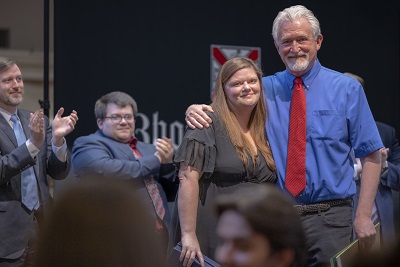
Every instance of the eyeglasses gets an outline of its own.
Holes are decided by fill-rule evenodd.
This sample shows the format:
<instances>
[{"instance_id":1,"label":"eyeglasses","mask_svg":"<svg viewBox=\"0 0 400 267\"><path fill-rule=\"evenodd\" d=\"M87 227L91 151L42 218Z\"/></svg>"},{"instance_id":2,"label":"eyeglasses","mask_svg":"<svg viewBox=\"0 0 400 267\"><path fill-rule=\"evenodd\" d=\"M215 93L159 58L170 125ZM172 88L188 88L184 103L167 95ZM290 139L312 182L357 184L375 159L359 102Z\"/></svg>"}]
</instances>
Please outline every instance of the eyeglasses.
<instances>
[{"instance_id":1,"label":"eyeglasses","mask_svg":"<svg viewBox=\"0 0 400 267\"><path fill-rule=\"evenodd\" d=\"M133 122L134 120L134 116L131 114L127 114L123 116L122 116L118 114L112 114L111 116L105 117L103 118L105 119L109 118L114 123L120 123L122 120L123 119L127 122Z\"/></svg>"}]
</instances>

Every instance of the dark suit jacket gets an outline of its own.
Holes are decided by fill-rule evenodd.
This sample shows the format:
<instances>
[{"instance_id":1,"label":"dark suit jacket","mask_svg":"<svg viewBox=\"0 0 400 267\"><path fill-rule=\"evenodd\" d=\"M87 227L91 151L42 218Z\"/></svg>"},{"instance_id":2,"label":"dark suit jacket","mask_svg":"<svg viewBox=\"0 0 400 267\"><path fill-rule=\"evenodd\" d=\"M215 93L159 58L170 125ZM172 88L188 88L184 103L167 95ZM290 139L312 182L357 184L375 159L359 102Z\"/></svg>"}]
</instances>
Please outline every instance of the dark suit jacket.
<instances>
[{"instance_id":1,"label":"dark suit jacket","mask_svg":"<svg viewBox=\"0 0 400 267\"><path fill-rule=\"evenodd\" d=\"M377 207L382 225L382 232L384 240L394 241L395 236L393 206L392 190L400 191L400 146L396 136L396 133L394 128L386 124L377 121L377 126L383 143L386 148L389 148L389 152L387 160L388 164L388 172L381 176L380 182L377 193L376 200Z\"/></svg>"},{"instance_id":2,"label":"dark suit jacket","mask_svg":"<svg viewBox=\"0 0 400 267\"><path fill-rule=\"evenodd\" d=\"M44 119L47 126L46 141L40 148L39 153L33 160L25 144L18 147L16 138L13 130L3 116L0 113L0 216L0 258L13 259L19 258L24 251L29 239L35 232L33 221L33 213L26 210L21 203L21 177L20 173L27 168L33 166L36 176L40 193L40 203L43 208L45 217L52 202L52 199L49 193L49 181L47 175L55 179L64 179L68 174L70 167L70 161L67 156L67 162L61 162L52 151L51 142L52 134L52 130L47 118ZM27 139L31 138L28 126L30 112L25 110L18 110L18 114Z\"/></svg>"},{"instance_id":3,"label":"dark suit jacket","mask_svg":"<svg viewBox=\"0 0 400 267\"><path fill-rule=\"evenodd\" d=\"M164 218L164 222L169 232L171 227L171 217L165 192L162 186L162 182L173 183L175 176L175 166L172 164L161 164L155 155L156 149L154 145L145 143L138 141L137 148L143 157L137 160L128 144L119 142L104 135L102 131L99 130L93 134L77 138L74 143L72 151L72 164L75 175L81 178L96 175L131 181L134 184L138 194L143 201L154 220L156 219L156 214L150 197L144 183L144 179L152 174L158 183L158 187L166 210Z\"/></svg>"},{"instance_id":4,"label":"dark suit jacket","mask_svg":"<svg viewBox=\"0 0 400 267\"><path fill-rule=\"evenodd\" d=\"M381 176L376 197L376 204L382 229L383 240L384 244L393 242L395 237L394 216L392 190L400 191L400 146L396 136L396 133L394 128L386 124L380 122L376 122L378 130L380 134L383 143L386 148L389 148L389 152L387 160L388 164L388 171ZM354 199L355 201L355 211L358 203L359 191L359 186L357 186L357 193Z\"/></svg>"}]
</instances>

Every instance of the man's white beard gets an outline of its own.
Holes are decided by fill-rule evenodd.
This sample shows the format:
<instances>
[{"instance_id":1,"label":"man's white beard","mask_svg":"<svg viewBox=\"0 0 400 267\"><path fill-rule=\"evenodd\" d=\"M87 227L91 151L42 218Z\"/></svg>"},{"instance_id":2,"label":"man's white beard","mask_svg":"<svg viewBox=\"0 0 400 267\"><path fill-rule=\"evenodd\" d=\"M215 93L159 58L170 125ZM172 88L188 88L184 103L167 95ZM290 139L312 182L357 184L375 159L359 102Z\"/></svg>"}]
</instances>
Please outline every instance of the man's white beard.
<instances>
[{"instance_id":1,"label":"man's white beard","mask_svg":"<svg viewBox=\"0 0 400 267\"><path fill-rule=\"evenodd\" d=\"M298 56L306 56L306 58L302 57L300 58L296 58L295 62L293 64L293 61L287 59L287 64L289 69L294 72L300 72L306 70L309 65L309 56L307 53L301 52L296 55ZM289 54L288 57L290 56L294 56L294 54Z\"/></svg>"}]
</instances>

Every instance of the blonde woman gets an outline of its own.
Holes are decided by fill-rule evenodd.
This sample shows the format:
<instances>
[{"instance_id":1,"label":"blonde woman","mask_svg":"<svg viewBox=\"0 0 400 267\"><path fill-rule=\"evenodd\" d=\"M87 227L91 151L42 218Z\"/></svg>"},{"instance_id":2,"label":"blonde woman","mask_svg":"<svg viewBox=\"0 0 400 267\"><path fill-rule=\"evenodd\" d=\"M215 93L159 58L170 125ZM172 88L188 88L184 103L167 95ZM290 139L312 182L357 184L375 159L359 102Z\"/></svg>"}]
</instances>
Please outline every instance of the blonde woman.
<instances>
[{"instance_id":1,"label":"blonde woman","mask_svg":"<svg viewBox=\"0 0 400 267\"><path fill-rule=\"evenodd\" d=\"M196 257L204 267L202 252L213 259L217 243L217 239L215 231L217 221L214 211L213 203L216 196L225 193L232 193L245 187L257 186L262 183L276 183L275 166L267 138L265 127L267 113L263 96L263 90L261 80L263 74L253 60L239 56L228 61L222 67L217 78L215 91L216 95L212 105L214 113L207 113L214 120L209 128L197 129L188 129L175 156L175 162L179 164L179 171L180 187L178 197L178 209L181 228L182 247L181 260L184 266L191 266Z\"/></svg>"}]
</instances>

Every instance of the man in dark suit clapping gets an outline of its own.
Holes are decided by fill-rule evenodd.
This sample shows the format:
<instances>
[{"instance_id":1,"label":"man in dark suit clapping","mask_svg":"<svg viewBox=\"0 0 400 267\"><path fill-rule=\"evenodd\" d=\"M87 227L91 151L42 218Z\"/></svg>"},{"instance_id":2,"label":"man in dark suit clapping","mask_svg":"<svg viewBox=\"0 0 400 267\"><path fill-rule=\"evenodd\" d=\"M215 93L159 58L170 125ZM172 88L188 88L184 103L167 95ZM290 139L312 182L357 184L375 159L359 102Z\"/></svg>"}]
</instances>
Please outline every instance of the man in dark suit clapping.
<instances>
[{"instance_id":1,"label":"man in dark suit clapping","mask_svg":"<svg viewBox=\"0 0 400 267\"><path fill-rule=\"evenodd\" d=\"M68 174L70 167L69 155L64 137L73 130L78 119L77 113L73 111L69 116L61 117L64 111L64 107L59 109L51 124L41 109L33 112L17 108L23 99L24 85L21 71L14 60L0 56L0 174L0 266L30 266L34 255L37 230L42 224L52 200L49 191L47 174L54 179L64 179Z\"/></svg>"}]
</instances>

